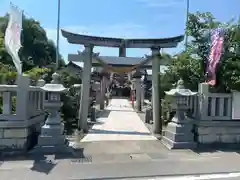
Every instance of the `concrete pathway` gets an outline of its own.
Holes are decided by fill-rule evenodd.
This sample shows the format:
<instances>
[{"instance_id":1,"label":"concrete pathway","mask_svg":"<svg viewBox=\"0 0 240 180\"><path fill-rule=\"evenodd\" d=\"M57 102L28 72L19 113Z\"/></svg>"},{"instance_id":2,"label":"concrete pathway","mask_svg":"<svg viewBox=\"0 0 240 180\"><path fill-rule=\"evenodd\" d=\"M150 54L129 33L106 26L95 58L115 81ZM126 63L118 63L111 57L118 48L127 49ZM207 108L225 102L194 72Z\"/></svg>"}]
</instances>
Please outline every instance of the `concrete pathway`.
<instances>
[{"instance_id":1,"label":"concrete pathway","mask_svg":"<svg viewBox=\"0 0 240 180\"><path fill-rule=\"evenodd\" d=\"M101 117L97 119L97 123L93 125L92 129L81 141L81 142L104 141L110 141L115 140L113 141L130 140L156 140L156 139L150 132L137 114L133 109L127 99L112 99L109 105L101 116Z\"/></svg>"}]
</instances>

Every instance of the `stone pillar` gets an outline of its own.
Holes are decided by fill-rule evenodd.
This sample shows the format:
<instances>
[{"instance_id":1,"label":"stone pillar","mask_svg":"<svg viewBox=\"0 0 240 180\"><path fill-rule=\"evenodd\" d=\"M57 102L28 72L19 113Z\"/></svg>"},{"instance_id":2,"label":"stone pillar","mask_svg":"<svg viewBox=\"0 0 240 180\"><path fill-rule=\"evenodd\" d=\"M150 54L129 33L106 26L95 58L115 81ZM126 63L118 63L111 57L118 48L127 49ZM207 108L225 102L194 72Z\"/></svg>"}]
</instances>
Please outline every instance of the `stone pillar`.
<instances>
[{"instance_id":1,"label":"stone pillar","mask_svg":"<svg viewBox=\"0 0 240 180\"><path fill-rule=\"evenodd\" d=\"M45 92L41 92L39 95L38 105L36 106L38 106L38 110L43 111L44 111L44 104L45 96ZM39 87L43 87L46 83L45 80L41 79L40 78L37 82L37 86ZM41 123L41 127L44 123L44 120L42 125Z\"/></svg>"},{"instance_id":2,"label":"stone pillar","mask_svg":"<svg viewBox=\"0 0 240 180\"><path fill-rule=\"evenodd\" d=\"M77 97L77 109L78 109L76 113L76 118L78 122L78 127L80 127L81 126L80 121L78 116L79 114L81 100L80 97L81 97L82 85L83 84L75 84L72 86L76 99Z\"/></svg>"},{"instance_id":3,"label":"stone pillar","mask_svg":"<svg viewBox=\"0 0 240 180\"><path fill-rule=\"evenodd\" d=\"M105 102L104 104L105 100L106 86L106 80L104 76L103 75L101 82L100 86L101 85L100 93L101 93L100 97L101 95L100 100L100 109L103 110L104 108Z\"/></svg>"},{"instance_id":4,"label":"stone pillar","mask_svg":"<svg viewBox=\"0 0 240 180\"><path fill-rule=\"evenodd\" d=\"M123 46L119 48L119 57L126 57L126 49L123 43ZM119 74L120 78L120 83L124 82L125 77L125 73L121 73ZM122 92L122 88L120 92L119 91L120 94L118 95L122 96L123 95Z\"/></svg>"},{"instance_id":5,"label":"stone pillar","mask_svg":"<svg viewBox=\"0 0 240 180\"><path fill-rule=\"evenodd\" d=\"M126 57L126 48L124 47L120 47L119 50L119 57Z\"/></svg>"},{"instance_id":6,"label":"stone pillar","mask_svg":"<svg viewBox=\"0 0 240 180\"><path fill-rule=\"evenodd\" d=\"M110 74L110 82L114 81L113 80L114 73L112 71Z\"/></svg>"},{"instance_id":7,"label":"stone pillar","mask_svg":"<svg viewBox=\"0 0 240 180\"><path fill-rule=\"evenodd\" d=\"M136 103L137 111L141 111L142 110L141 103L141 82L140 78L136 78L134 79L136 91Z\"/></svg>"},{"instance_id":8,"label":"stone pillar","mask_svg":"<svg viewBox=\"0 0 240 180\"><path fill-rule=\"evenodd\" d=\"M205 120L208 118L206 118L208 115L208 105L209 101L208 103L209 91L209 85L206 83L200 83L198 88L199 92L199 99L200 99L199 103L200 101L199 106L199 110L200 120Z\"/></svg>"},{"instance_id":9,"label":"stone pillar","mask_svg":"<svg viewBox=\"0 0 240 180\"><path fill-rule=\"evenodd\" d=\"M142 80L141 82L141 106L143 107L144 106L145 94L145 86Z\"/></svg>"},{"instance_id":10,"label":"stone pillar","mask_svg":"<svg viewBox=\"0 0 240 180\"><path fill-rule=\"evenodd\" d=\"M152 59L153 57L152 64L152 99L153 117L153 132L156 134L161 134L162 132L162 122L160 118L160 108L161 110L159 103L160 105L159 92L159 77L160 67L159 56L158 58L160 51L159 53L160 49L161 48L157 47L155 48L151 48L152 52Z\"/></svg>"},{"instance_id":11,"label":"stone pillar","mask_svg":"<svg viewBox=\"0 0 240 180\"><path fill-rule=\"evenodd\" d=\"M82 79L82 89L80 98L81 100L79 113L80 127L78 127L79 131L81 129L85 132L89 131L88 130L87 121L89 102L89 98L90 92L89 94L90 89L91 71L92 66L92 62L93 46L89 45L90 46L85 46L84 57L85 55L84 61L84 65Z\"/></svg>"},{"instance_id":12,"label":"stone pillar","mask_svg":"<svg viewBox=\"0 0 240 180\"><path fill-rule=\"evenodd\" d=\"M128 73L128 79L130 82L131 78L131 73Z\"/></svg>"},{"instance_id":13,"label":"stone pillar","mask_svg":"<svg viewBox=\"0 0 240 180\"><path fill-rule=\"evenodd\" d=\"M45 123L42 127L41 129L41 133L38 139L38 144L32 152L35 153L35 152L40 153L51 153L64 152L68 151L66 143L65 135L63 134L64 132L64 125L61 121L61 117L59 112L62 105L60 97L61 93L65 92L67 90L63 86L59 81L60 77L57 73L52 74L52 79L51 84L45 84L42 88L47 94L47 99L44 104L44 106L46 110L49 114Z\"/></svg>"},{"instance_id":14,"label":"stone pillar","mask_svg":"<svg viewBox=\"0 0 240 180\"><path fill-rule=\"evenodd\" d=\"M29 76L25 75L19 75L17 79L17 85L18 85L16 101L16 110L17 120L27 120L29 115L29 96L29 92L30 80Z\"/></svg>"}]
</instances>

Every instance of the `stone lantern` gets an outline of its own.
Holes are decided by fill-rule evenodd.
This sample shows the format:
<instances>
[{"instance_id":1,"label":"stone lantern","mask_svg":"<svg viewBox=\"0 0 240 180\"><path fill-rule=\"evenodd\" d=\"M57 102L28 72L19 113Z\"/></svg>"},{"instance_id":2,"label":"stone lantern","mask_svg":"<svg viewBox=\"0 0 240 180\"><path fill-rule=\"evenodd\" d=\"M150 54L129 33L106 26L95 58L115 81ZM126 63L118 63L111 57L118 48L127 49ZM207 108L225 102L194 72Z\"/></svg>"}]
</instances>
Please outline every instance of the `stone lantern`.
<instances>
[{"instance_id":1,"label":"stone lantern","mask_svg":"<svg viewBox=\"0 0 240 180\"><path fill-rule=\"evenodd\" d=\"M48 152L54 153L59 152L65 151L67 150L63 147L67 147L64 132L64 125L61 121L60 113L59 112L62 105L61 98L60 98L62 93L63 93L67 90L62 84L61 85L59 80L60 76L56 73L55 72L52 76L52 80L50 84L46 84L41 88L45 91L46 95L46 98L44 104L44 106L47 112L48 112L48 116L45 123L42 127L41 130L41 134L39 135L37 148L36 146L35 151Z\"/></svg>"},{"instance_id":2,"label":"stone lantern","mask_svg":"<svg viewBox=\"0 0 240 180\"><path fill-rule=\"evenodd\" d=\"M167 146L168 148L173 149L180 149L195 148L196 144L194 141L194 135L192 131L193 129L193 123L192 119L188 118L186 114L186 113L189 108L189 103L188 98L196 94L190 90L189 89L185 89L183 80L181 79L177 82L177 86L176 88L166 92L165 93L172 98L171 104L172 110L173 108L176 112L170 123L168 124L164 135L162 139L163 144Z\"/></svg>"}]
</instances>

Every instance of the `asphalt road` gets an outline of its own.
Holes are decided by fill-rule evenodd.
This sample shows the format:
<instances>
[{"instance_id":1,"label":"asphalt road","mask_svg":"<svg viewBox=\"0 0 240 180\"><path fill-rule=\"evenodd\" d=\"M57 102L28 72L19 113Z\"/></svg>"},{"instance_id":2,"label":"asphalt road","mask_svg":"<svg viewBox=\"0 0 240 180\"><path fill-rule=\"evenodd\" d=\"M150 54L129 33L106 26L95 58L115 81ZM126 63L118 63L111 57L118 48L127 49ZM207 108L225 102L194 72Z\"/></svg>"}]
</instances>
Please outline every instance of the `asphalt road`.
<instances>
[{"instance_id":1,"label":"asphalt road","mask_svg":"<svg viewBox=\"0 0 240 180\"><path fill-rule=\"evenodd\" d=\"M135 180L140 179L159 180L205 180L209 179L222 180L226 179L229 180L235 180L240 179L240 164L238 159L234 160L233 159L225 160L224 159L220 160L215 159L209 160L204 159L200 161L191 160L187 161L159 161L145 162L123 163L119 163L111 164L113 163L97 164L81 164L75 163L73 164L65 161L57 165L51 164L46 164L42 167L40 164L32 166L30 169L17 166L13 169L9 168L8 170L0 170L0 174L1 180L11 180L20 179L49 180L47 179L56 180L54 179L61 180L107 180L122 179ZM177 175L174 178L173 175ZM188 176L190 174L194 175Z\"/></svg>"},{"instance_id":2,"label":"asphalt road","mask_svg":"<svg viewBox=\"0 0 240 180\"><path fill-rule=\"evenodd\" d=\"M164 176L154 177L147 177L142 178L120 179L117 180L121 180L212 180L210 179L219 180L239 180L240 176L240 173L225 173L221 174L213 174L199 175L181 176L173 177L175 176L169 177Z\"/></svg>"},{"instance_id":3,"label":"asphalt road","mask_svg":"<svg viewBox=\"0 0 240 180\"><path fill-rule=\"evenodd\" d=\"M156 177L154 178L144 178L132 179L135 180L212 180L210 179L219 180L239 180L239 177L231 178L233 177L227 178L228 177L222 178L216 178L218 179L214 178L209 178L211 179L207 178L194 178L196 179L192 178L188 179L180 177L178 178L172 178ZM130 179L122 179L125 180L132 180Z\"/></svg>"}]
</instances>

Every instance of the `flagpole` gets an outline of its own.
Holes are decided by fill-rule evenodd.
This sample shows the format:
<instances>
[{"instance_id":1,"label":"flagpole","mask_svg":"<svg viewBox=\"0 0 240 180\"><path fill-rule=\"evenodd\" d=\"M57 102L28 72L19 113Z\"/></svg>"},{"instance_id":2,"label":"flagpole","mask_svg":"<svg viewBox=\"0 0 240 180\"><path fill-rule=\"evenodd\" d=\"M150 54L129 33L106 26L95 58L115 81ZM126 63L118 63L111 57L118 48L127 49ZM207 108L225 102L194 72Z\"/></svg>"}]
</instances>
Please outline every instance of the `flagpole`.
<instances>
[{"instance_id":1,"label":"flagpole","mask_svg":"<svg viewBox=\"0 0 240 180\"><path fill-rule=\"evenodd\" d=\"M187 7L186 18L186 25L185 38L185 50L187 50L188 44L188 39L187 28L189 17L189 0L187 0L187 4L186 7L187 5L186 9Z\"/></svg>"},{"instance_id":2,"label":"flagpole","mask_svg":"<svg viewBox=\"0 0 240 180\"><path fill-rule=\"evenodd\" d=\"M22 75L22 72L23 72L23 62L21 61L21 59L20 59L20 68L22 68L20 69L20 75ZM22 22L24 17L24 11L23 10L21 10L22 11ZM23 29L21 28L21 33ZM20 57L19 57L20 58Z\"/></svg>"},{"instance_id":3,"label":"flagpole","mask_svg":"<svg viewBox=\"0 0 240 180\"><path fill-rule=\"evenodd\" d=\"M60 23L60 0L58 0L58 11L57 14L58 12L57 19L57 39L56 44L57 42L56 47L56 72L59 66L59 37Z\"/></svg>"}]
</instances>

